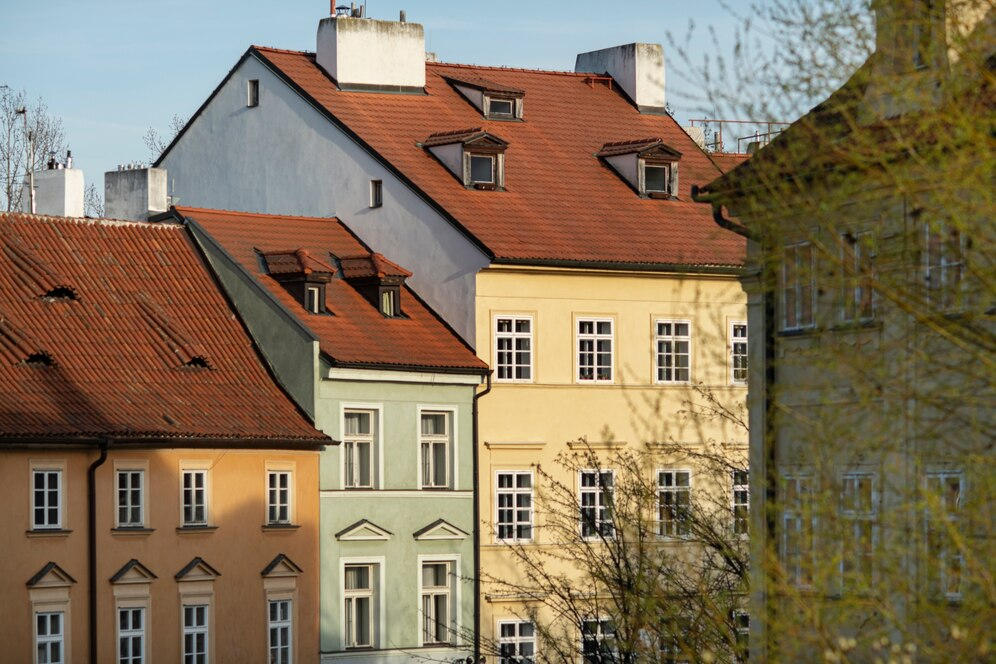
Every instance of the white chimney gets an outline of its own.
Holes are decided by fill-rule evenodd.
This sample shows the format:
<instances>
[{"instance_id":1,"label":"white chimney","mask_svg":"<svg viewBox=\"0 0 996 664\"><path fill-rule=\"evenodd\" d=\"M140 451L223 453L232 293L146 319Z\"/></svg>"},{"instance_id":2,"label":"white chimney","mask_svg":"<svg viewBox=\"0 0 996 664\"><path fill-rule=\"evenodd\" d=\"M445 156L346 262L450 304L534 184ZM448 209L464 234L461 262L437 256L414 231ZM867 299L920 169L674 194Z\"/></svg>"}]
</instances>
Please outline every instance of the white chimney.
<instances>
[{"instance_id":1,"label":"white chimney","mask_svg":"<svg viewBox=\"0 0 996 664\"><path fill-rule=\"evenodd\" d=\"M575 71L580 73L609 74L637 106L641 113L665 113L665 66L662 46L658 44L633 43L580 54L576 57Z\"/></svg>"},{"instance_id":2,"label":"white chimney","mask_svg":"<svg viewBox=\"0 0 996 664\"><path fill-rule=\"evenodd\" d=\"M426 58L423 26L416 23L336 16L321 20L317 34L316 60L344 90L373 90L391 92L421 92L425 85L425 66Z\"/></svg>"},{"instance_id":3,"label":"white chimney","mask_svg":"<svg viewBox=\"0 0 996 664\"><path fill-rule=\"evenodd\" d=\"M145 221L151 216L167 210L167 172L165 168L137 167L105 172L105 192L104 201L106 218Z\"/></svg>"},{"instance_id":4,"label":"white chimney","mask_svg":"<svg viewBox=\"0 0 996 664\"><path fill-rule=\"evenodd\" d=\"M82 170L59 167L36 172L34 176L36 213L43 215L71 217L84 217L84 175ZM30 197L26 184L21 206L25 212L30 212Z\"/></svg>"}]
</instances>

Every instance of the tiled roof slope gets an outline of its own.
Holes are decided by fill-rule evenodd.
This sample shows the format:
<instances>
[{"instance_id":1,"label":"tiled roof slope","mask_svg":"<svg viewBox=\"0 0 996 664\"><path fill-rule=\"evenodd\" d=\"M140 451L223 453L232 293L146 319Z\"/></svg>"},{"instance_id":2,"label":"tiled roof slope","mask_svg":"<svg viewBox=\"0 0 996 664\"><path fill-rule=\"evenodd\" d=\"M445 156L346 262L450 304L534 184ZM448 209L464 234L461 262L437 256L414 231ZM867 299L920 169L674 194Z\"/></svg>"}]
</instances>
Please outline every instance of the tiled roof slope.
<instances>
[{"instance_id":1,"label":"tiled roof slope","mask_svg":"<svg viewBox=\"0 0 996 664\"><path fill-rule=\"evenodd\" d=\"M641 115L615 87L588 81L589 75L430 63L426 64L426 95L387 94L339 91L311 54L257 47L251 50L333 116L418 187L483 244L497 259L702 266L736 266L744 263L744 240L714 225L709 207L691 202L691 184L705 185L721 172L670 116ZM477 126L506 140L505 192L466 190L418 143L433 134ZM651 135L683 154L679 169L680 200L640 199L624 181L594 155L607 143L642 139ZM488 121L447 82L446 77L486 79L491 84L524 91L524 121Z\"/></svg>"},{"instance_id":2,"label":"tiled roof slope","mask_svg":"<svg viewBox=\"0 0 996 664\"><path fill-rule=\"evenodd\" d=\"M280 216L190 208L176 208L177 213L197 223L265 287L281 304L318 337L322 352L338 365L382 366L386 368L412 368L465 370L469 373L484 373L488 368L411 290L401 287L399 308L406 317L388 318L341 277L372 276L378 273L407 277L408 272L369 250L336 219ZM338 273L326 287L326 306L331 315L308 313L303 305L261 267L256 254L285 249L290 241L316 260L339 265Z\"/></svg>"},{"instance_id":3,"label":"tiled roof slope","mask_svg":"<svg viewBox=\"0 0 996 664\"><path fill-rule=\"evenodd\" d=\"M187 232L180 226L60 218L0 212L0 437L4 440L118 436L132 439L196 439L203 444L233 446L255 441L254 445L313 446L329 440L308 423L270 378L244 329L214 282Z\"/></svg>"}]
</instances>

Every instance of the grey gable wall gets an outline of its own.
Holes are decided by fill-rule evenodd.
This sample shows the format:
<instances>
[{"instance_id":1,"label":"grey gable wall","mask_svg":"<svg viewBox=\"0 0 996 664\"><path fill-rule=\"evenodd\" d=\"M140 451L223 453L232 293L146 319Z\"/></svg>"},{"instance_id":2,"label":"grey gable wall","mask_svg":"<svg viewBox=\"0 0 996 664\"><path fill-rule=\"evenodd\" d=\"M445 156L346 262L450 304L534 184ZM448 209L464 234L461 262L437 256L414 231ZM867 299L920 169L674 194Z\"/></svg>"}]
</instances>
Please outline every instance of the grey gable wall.
<instances>
[{"instance_id":1,"label":"grey gable wall","mask_svg":"<svg viewBox=\"0 0 996 664\"><path fill-rule=\"evenodd\" d=\"M474 311L476 273L489 264L489 258L419 196L252 55L237 68L158 164L168 170L170 189L181 205L251 212L324 217L338 216L373 249L414 272L410 284L469 344L475 344ZM369 182L375 178L383 181L384 204L382 208L369 209ZM247 80L259 79L259 107L247 108Z\"/></svg>"}]
</instances>

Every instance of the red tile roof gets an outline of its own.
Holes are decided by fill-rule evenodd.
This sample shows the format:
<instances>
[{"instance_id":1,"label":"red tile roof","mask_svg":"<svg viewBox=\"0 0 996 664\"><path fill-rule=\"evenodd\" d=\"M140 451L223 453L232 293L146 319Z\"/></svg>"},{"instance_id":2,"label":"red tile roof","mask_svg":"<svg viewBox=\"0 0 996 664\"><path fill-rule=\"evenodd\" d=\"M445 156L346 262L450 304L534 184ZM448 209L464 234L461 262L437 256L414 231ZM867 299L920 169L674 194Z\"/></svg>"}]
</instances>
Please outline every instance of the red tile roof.
<instances>
[{"instance_id":1,"label":"red tile roof","mask_svg":"<svg viewBox=\"0 0 996 664\"><path fill-rule=\"evenodd\" d=\"M751 156L750 154L736 153L711 153L710 155L717 166L724 174L732 170L749 159Z\"/></svg>"},{"instance_id":2,"label":"red tile roof","mask_svg":"<svg viewBox=\"0 0 996 664\"><path fill-rule=\"evenodd\" d=\"M271 379L243 328L217 287L187 232L180 226L62 218L0 213L0 437L7 442L27 438L114 436L131 440L194 439L203 444L235 446L242 444L312 446L328 440L307 421Z\"/></svg>"},{"instance_id":3,"label":"red tile roof","mask_svg":"<svg viewBox=\"0 0 996 664\"><path fill-rule=\"evenodd\" d=\"M514 96L523 96L525 91L521 89L502 85L485 78L473 75L455 74L450 73L443 77L450 82L481 90L485 92L503 94Z\"/></svg>"},{"instance_id":4,"label":"red tile roof","mask_svg":"<svg viewBox=\"0 0 996 664\"><path fill-rule=\"evenodd\" d=\"M177 207L178 213L198 224L266 288L274 297L318 338L322 352L336 365L382 366L386 368L421 368L429 370L464 370L468 373L484 373L488 367L409 288L401 287L400 306L404 318L387 318L352 286L341 278L333 278L326 288L326 307L330 314L312 314L258 264L256 251L265 253L277 247L285 247L289 236L310 256L332 264L339 262L340 274L349 277L377 276L410 276L409 272L377 254L373 254L335 218L308 218Z\"/></svg>"},{"instance_id":5,"label":"red tile roof","mask_svg":"<svg viewBox=\"0 0 996 664\"><path fill-rule=\"evenodd\" d=\"M339 91L311 54L257 47L251 50L407 178L469 232L498 259L695 266L738 266L744 262L745 240L720 229L712 220L710 207L691 202L691 184L704 185L720 175L720 170L670 116L640 114L620 92L607 86L586 84L591 75L426 63L426 95L391 94ZM418 143L434 134L477 126L506 140L505 191L479 191L462 187L442 165ZM648 136L658 137L681 154L678 201L641 198L596 155L606 143L631 140ZM523 121L488 121L451 86L446 77L483 78L495 85L526 91Z\"/></svg>"},{"instance_id":6,"label":"red tile roof","mask_svg":"<svg viewBox=\"0 0 996 664\"><path fill-rule=\"evenodd\" d=\"M312 257L305 249L265 252L262 257L266 263L267 271L271 274L299 274L326 273L331 275L336 273L336 268L325 262Z\"/></svg>"}]
</instances>

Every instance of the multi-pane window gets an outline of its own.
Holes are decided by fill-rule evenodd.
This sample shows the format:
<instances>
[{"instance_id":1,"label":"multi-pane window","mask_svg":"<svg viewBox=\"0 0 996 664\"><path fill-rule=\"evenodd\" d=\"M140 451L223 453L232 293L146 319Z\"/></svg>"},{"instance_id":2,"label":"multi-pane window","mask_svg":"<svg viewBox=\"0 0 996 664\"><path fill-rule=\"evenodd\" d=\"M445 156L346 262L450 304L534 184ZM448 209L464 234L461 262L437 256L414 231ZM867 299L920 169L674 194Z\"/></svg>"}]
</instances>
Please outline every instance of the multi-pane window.
<instances>
[{"instance_id":1,"label":"multi-pane window","mask_svg":"<svg viewBox=\"0 0 996 664\"><path fill-rule=\"evenodd\" d=\"M535 660L535 624L530 621L499 621L499 664L533 664Z\"/></svg>"},{"instance_id":2,"label":"multi-pane window","mask_svg":"<svg viewBox=\"0 0 996 664\"><path fill-rule=\"evenodd\" d=\"M291 489L291 471L267 471L267 519L269 524L289 524L291 520L290 511Z\"/></svg>"},{"instance_id":3,"label":"multi-pane window","mask_svg":"<svg viewBox=\"0 0 996 664\"><path fill-rule=\"evenodd\" d=\"M749 635L750 627L749 612L742 610L734 610L732 613L732 618L735 631L735 646L734 661L738 663L744 663L748 661L749 653Z\"/></svg>"},{"instance_id":4,"label":"multi-pane window","mask_svg":"<svg viewBox=\"0 0 996 664\"><path fill-rule=\"evenodd\" d=\"M422 644L431 644L450 643L453 639L453 631L451 627L451 581L452 577L451 562L424 562L421 568L421 600L422 622Z\"/></svg>"},{"instance_id":5,"label":"multi-pane window","mask_svg":"<svg viewBox=\"0 0 996 664\"><path fill-rule=\"evenodd\" d=\"M143 486L144 472L140 470L120 470L116 472L117 486L117 527L143 527Z\"/></svg>"},{"instance_id":6,"label":"multi-pane window","mask_svg":"<svg viewBox=\"0 0 996 664\"><path fill-rule=\"evenodd\" d=\"M691 659L688 655L690 649L687 643L690 625L687 618L678 616L665 619L661 626L659 647L661 664L690 664Z\"/></svg>"},{"instance_id":7,"label":"multi-pane window","mask_svg":"<svg viewBox=\"0 0 996 664\"><path fill-rule=\"evenodd\" d=\"M208 664L208 642L209 636L208 615L209 607L205 605L183 605L183 664Z\"/></svg>"},{"instance_id":8,"label":"multi-pane window","mask_svg":"<svg viewBox=\"0 0 996 664\"><path fill-rule=\"evenodd\" d=\"M32 475L33 486L32 525L33 529L58 529L62 527L62 512L61 508L62 500L62 474L60 470L33 470Z\"/></svg>"},{"instance_id":9,"label":"multi-pane window","mask_svg":"<svg viewBox=\"0 0 996 664\"><path fill-rule=\"evenodd\" d=\"M368 410L349 410L344 413L344 430L342 446L344 458L344 479L346 488L374 488L374 481L376 412Z\"/></svg>"},{"instance_id":10,"label":"multi-pane window","mask_svg":"<svg viewBox=\"0 0 996 664\"><path fill-rule=\"evenodd\" d=\"M345 624L344 647L349 648L372 647L376 645L374 626L375 600L374 579L377 567L372 564L350 564L344 566L344 620Z\"/></svg>"},{"instance_id":11,"label":"multi-pane window","mask_svg":"<svg viewBox=\"0 0 996 664\"><path fill-rule=\"evenodd\" d=\"M582 652L584 664L608 664L618 661L618 653L616 645L616 629L614 623L611 619L589 619L583 621L581 625L582 647Z\"/></svg>"},{"instance_id":12,"label":"multi-pane window","mask_svg":"<svg viewBox=\"0 0 996 664\"><path fill-rule=\"evenodd\" d=\"M926 479L925 516L927 551L927 580L931 594L952 599L960 598L962 590L962 577L964 569L964 559L962 551L957 542L960 527L964 496L963 476L959 471L929 472Z\"/></svg>"},{"instance_id":13,"label":"multi-pane window","mask_svg":"<svg viewBox=\"0 0 996 664\"><path fill-rule=\"evenodd\" d=\"M65 646L64 642L65 636L64 613L60 612L44 612L35 614L35 647L37 664L65 664Z\"/></svg>"},{"instance_id":14,"label":"multi-pane window","mask_svg":"<svg viewBox=\"0 0 996 664\"><path fill-rule=\"evenodd\" d=\"M533 503L533 476L531 471L505 471L497 473L496 495L497 515L496 524L498 541L532 540Z\"/></svg>"},{"instance_id":15,"label":"multi-pane window","mask_svg":"<svg viewBox=\"0 0 996 664\"><path fill-rule=\"evenodd\" d=\"M677 383L684 383L690 381L690 321L656 321L656 346L657 382Z\"/></svg>"},{"instance_id":16,"label":"multi-pane window","mask_svg":"<svg viewBox=\"0 0 996 664\"><path fill-rule=\"evenodd\" d=\"M268 602L268 636L269 664L292 664L293 660L292 635L292 606L290 600L277 600Z\"/></svg>"},{"instance_id":17,"label":"multi-pane window","mask_svg":"<svg viewBox=\"0 0 996 664\"><path fill-rule=\"evenodd\" d=\"M442 412L422 412L420 419L420 438L421 482L422 488L451 488L451 455L452 451L450 413Z\"/></svg>"},{"instance_id":18,"label":"multi-pane window","mask_svg":"<svg viewBox=\"0 0 996 664\"><path fill-rule=\"evenodd\" d=\"M586 382L611 382L613 378L613 321L609 319L577 319L578 368L578 380Z\"/></svg>"},{"instance_id":19,"label":"multi-pane window","mask_svg":"<svg viewBox=\"0 0 996 664\"><path fill-rule=\"evenodd\" d=\"M117 660L119 664L143 664L145 660L145 608L118 608L118 621Z\"/></svg>"},{"instance_id":20,"label":"multi-pane window","mask_svg":"<svg viewBox=\"0 0 996 664\"><path fill-rule=\"evenodd\" d=\"M784 480L781 505L782 521L781 553L787 581L795 586L812 586L815 562L814 517L812 510L813 486L811 476L786 476Z\"/></svg>"},{"instance_id":21,"label":"multi-pane window","mask_svg":"<svg viewBox=\"0 0 996 664\"><path fill-rule=\"evenodd\" d=\"M742 535L749 533L749 475L747 470L734 470L732 473L732 503L733 531L735 535Z\"/></svg>"},{"instance_id":22,"label":"multi-pane window","mask_svg":"<svg viewBox=\"0 0 996 664\"><path fill-rule=\"evenodd\" d=\"M853 234L847 233L842 236L841 247L841 256L843 279L841 316L844 321L871 320L874 314L873 282L874 276L874 257L870 233Z\"/></svg>"},{"instance_id":23,"label":"multi-pane window","mask_svg":"<svg viewBox=\"0 0 996 664\"><path fill-rule=\"evenodd\" d=\"M496 380L501 381L532 381L532 319L528 317L506 316L500 316L495 319L496 359Z\"/></svg>"},{"instance_id":24,"label":"multi-pane window","mask_svg":"<svg viewBox=\"0 0 996 664\"><path fill-rule=\"evenodd\" d=\"M182 475L182 522L184 526L207 525L207 470L183 470Z\"/></svg>"},{"instance_id":25,"label":"multi-pane window","mask_svg":"<svg viewBox=\"0 0 996 664\"><path fill-rule=\"evenodd\" d=\"M685 470L663 470L658 472L658 535L668 537L684 537L690 534L691 517L690 519L691 499L690 472Z\"/></svg>"},{"instance_id":26,"label":"multi-pane window","mask_svg":"<svg viewBox=\"0 0 996 664\"><path fill-rule=\"evenodd\" d=\"M925 276L930 301L942 310L958 307L962 302L961 293L965 267L963 238L958 229L944 223L926 224L925 269Z\"/></svg>"},{"instance_id":27,"label":"multi-pane window","mask_svg":"<svg viewBox=\"0 0 996 664\"><path fill-rule=\"evenodd\" d=\"M876 488L874 475L865 473L850 473L843 476L841 501L842 545L841 568L844 588L850 590L867 590L873 585L874 563L874 556L877 534Z\"/></svg>"},{"instance_id":28,"label":"multi-pane window","mask_svg":"<svg viewBox=\"0 0 996 664\"><path fill-rule=\"evenodd\" d=\"M809 242L802 242L784 246L783 267L781 278L782 329L790 330L812 327L815 323L814 313L815 309L814 266L815 256L812 246Z\"/></svg>"},{"instance_id":29,"label":"multi-pane window","mask_svg":"<svg viewBox=\"0 0 996 664\"><path fill-rule=\"evenodd\" d=\"M730 328L730 369L731 381L735 384L746 384L747 380L748 360L748 328L746 322L732 322Z\"/></svg>"},{"instance_id":30,"label":"multi-pane window","mask_svg":"<svg viewBox=\"0 0 996 664\"><path fill-rule=\"evenodd\" d=\"M581 536L585 538L594 538L599 537L610 538L614 536L614 527L612 515L612 506L614 478L613 470L603 471L581 471L580 476L580 514Z\"/></svg>"}]
</instances>

